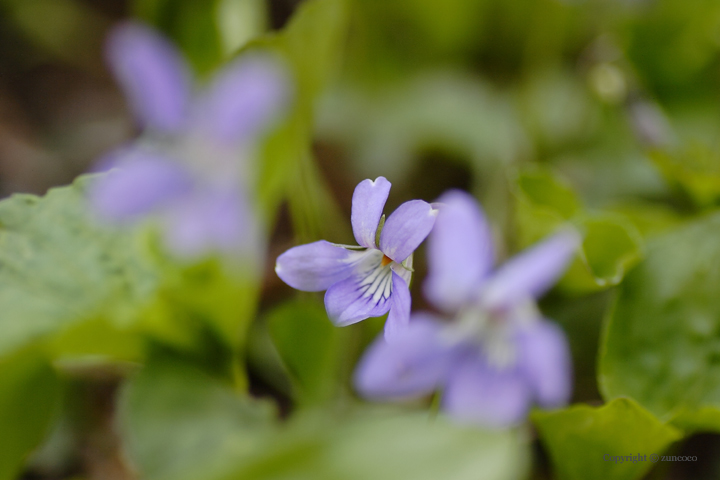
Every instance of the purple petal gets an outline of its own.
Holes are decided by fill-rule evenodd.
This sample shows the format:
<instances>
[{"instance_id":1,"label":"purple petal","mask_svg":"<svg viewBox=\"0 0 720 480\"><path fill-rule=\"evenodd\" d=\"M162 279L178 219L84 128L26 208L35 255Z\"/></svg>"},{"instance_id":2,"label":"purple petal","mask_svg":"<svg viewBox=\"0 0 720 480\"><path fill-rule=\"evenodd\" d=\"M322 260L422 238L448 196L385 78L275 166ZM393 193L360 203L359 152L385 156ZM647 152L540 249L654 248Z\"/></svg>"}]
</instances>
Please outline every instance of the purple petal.
<instances>
[{"instance_id":1,"label":"purple petal","mask_svg":"<svg viewBox=\"0 0 720 480\"><path fill-rule=\"evenodd\" d=\"M490 308L505 307L526 299L537 298L546 292L558 279L565 270L573 256L579 244L578 235L572 231L564 231L521 253L504 264L488 282L482 298Z\"/></svg>"},{"instance_id":2,"label":"purple petal","mask_svg":"<svg viewBox=\"0 0 720 480\"><path fill-rule=\"evenodd\" d=\"M379 177L374 181L367 179L359 183L355 189L352 200L352 207L351 220L354 236L359 245L369 248L376 248L375 240L376 234L385 204L392 184L383 177Z\"/></svg>"},{"instance_id":3,"label":"purple petal","mask_svg":"<svg viewBox=\"0 0 720 480\"><path fill-rule=\"evenodd\" d=\"M476 200L468 194L460 191L451 191L446 193L438 200L439 208L438 218L428 240L428 276L423 286L426 297L441 310L455 312L475 294L493 265L493 251L491 230L483 212Z\"/></svg>"},{"instance_id":4,"label":"purple petal","mask_svg":"<svg viewBox=\"0 0 720 480\"><path fill-rule=\"evenodd\" d=\"M410 319L411 303L411 295L407 284L398 274L392 271L392 302L389 315L386 321L385 326L384 333L386 341L391 342L400 335L407 327Z\"/></svg>"},{"instance_id":5,"label":"purple petal","mask_svg":"<svg viewBox=\"0 0 720 480\"><path fill-rule=\"evenodd\" d=\"M381 266L382 254L376 250L370 250L366 255L366 259L357 265L353 274L348 278L330 287L327 291L325 297L325 304L328 315L333 323L339 326L346 326L371 317L381 316L388 312L391 306L392 290L392 270L389 265Z\"/></svg>"},{"instance_id":6,"label":"purple petal","mask_svg":"<svg viewBox=\"0 0 720 480\"><path fill-rule=\"evenodd\" d=\"M101 161L98 170L113 169L92 183L89 192L89 200L93 208L100 216L116 221L127 221L151 212L160 207L176 200L189 193L193 183L188 173L177 162L156 153L136 148L126 148L114 152Z\"/></svg>"},{"instance_id":7,"label":"purple petal","mask_svg":"<svg viewBox=\"0 0 720 480\"><path fill-rule=\"evenodd\" d=\"M107 58L111 69L120 85L123 89L138 120L144 126L166 132L176 132L184 126L187 119L191 86L190 75L183 59L173 45L153 30L142 24L134 22L126 22L117 27L110 33L106 47Z\"/></svg>"},{"instance_id":8,"label":"purple petal","mask_svg":"<svg viewBox=\"0 0 720 480\"><path fill-rule=\"evenodd\" d=\"M276 61L268 57L256 56L248 58L242 58L231 63L220 72L204 95L200 98L197 107L198 121L208 134L222 143L231 144L242 142L256 135L269 126L270 122L286 107L289 99L290 82L287 71Z\"/></svg>"},{"instance_id":9,"label":"purple petal","mask_svg":"<svg viewBox=\"0 0 720 480\"><path fill-rule=\"evenodd\" d=\"M438 212L428 203L421 200L413 200L404 203L389 216L380 235L380 248L385 255L399 263L405 260L422 242L432 230Z\"/></svg>"},{"instance_id":10,"label":"purple petal","mask_svg":"<svg viewBox=\"0 0 720 480\"><path fill-rule=\"evenodd\" d=\"M404 329L389 343L381 336L376 340L365 353L355 372L354 381L355 387L364 397L372 399L387 399L411 397L427 394L440 387L445 380L454 360L454 350L445 344L442 337L443 325L429 314L413 315L408 326Z\"/></svg>"},{"instance_id":11,"label":"purple petal","mask_svg":"<svg viewBox=\"0 0 720 480\"><path fill-rule=\"evenodd\" d=\"M353 273L354 261L358 255L366 252L352 251L322 240L316 242L291 248L279 256L276 262L275 270L278 276L291 287L304 291L322 291L347 278Z\"/></svg>"},{"instance_id":12,"label":"purple petal","mask_svg":"<svg viewBox=\"0 0 720 480\"><path fill-rule=\"evenodd\" d=\"M236 191L215 191L197 193L167 212L165 219L165 242L171 252L180 257L193 259L214 252L229 253L248 251L249 247L256 244L255 239L258 229L247 206Z\"/></svg>"},{"instance_id":13,"label":"purple petal","mask_svg":"<svg viewBox=\"0 0 720 480\"><path fill-rule=\"evenodd\" d=\"M571 393L572 381L570 353L565 335L559 327L550 322L541 321L518 333L518 345L520 369L524 372L526 378L534 390L535 397L540 405L549 408L560 407L568 403Z\"/></svg>"},{"instance_id":14,"label":"purple petal","mask_svg":"<svg viewBox=\"0 0 720 480\"><path fill-rule=\"evenodd\" d=\"M465 359L454 371L443 394L443 407L453 418L462 423L478 424L487 427L500 428L510 426L519 422L525 417L531 404L532 392L522 375L516 369L500 370L489 366L477 356Z\"/></svg>"}]
</instances>

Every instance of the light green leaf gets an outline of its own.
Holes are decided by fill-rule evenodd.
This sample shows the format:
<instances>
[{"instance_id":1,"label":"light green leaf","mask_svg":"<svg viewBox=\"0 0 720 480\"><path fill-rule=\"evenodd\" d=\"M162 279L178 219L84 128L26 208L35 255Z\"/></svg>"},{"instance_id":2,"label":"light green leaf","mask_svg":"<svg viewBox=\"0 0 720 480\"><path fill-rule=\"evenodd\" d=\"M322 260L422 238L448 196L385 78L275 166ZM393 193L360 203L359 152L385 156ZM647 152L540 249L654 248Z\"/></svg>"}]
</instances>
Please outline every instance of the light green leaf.
<instances>
[{"instance_id":1,"label":"light green leaf","mask_svg":"<svg viewBox=\"0 0 720 480\"><path fill-rule=\"evenodd\" d=\"M538 429L541 438L551 457L558 480L631 480L640 478L653 467L652 454L659 455L673 442L682 438L681 432L671 426L664 424L632 400L620 398L598 408L582 405L573 406L567 409L549 412L537 410L533 412L532 418Z\"/></svg>"},{"instance_id":2,"label":"light green leaf","mask_svg":"<svg viewBox=\"0 0 720 480\"><path fill-rule=\"evenodd\" d=\"M571 186L552 174L548 170L528 168L519 175L517 180L518 188L522 195L522 199L527 203L536 208L544 208L555 213L561 218L566 220L572 218L582 207L580 200Z\"/></svg>"},{"instance_id":3,"label":"light green leaf","mask_svg":"<svg viewBox=\"0 0 720 480\"><path fill-rule=\"evenodd\" d=\"M614 205L611 210L619 214L631 221L643 237L646 238L652 235L664 232L679 225L683 219L680 213L676 210L667 205L660 203L654 203L635 200Z\"/></svg>"},{"instance_id":4,"label":"light green leaf","mask_svg":"<svg viewBox=\"0 0 720 480\"><path fill-rule=\"evenodd\" d=\"M569 184L563 181L546 169L536 168L527 168L519 173L516 178L514 191L516 199L515 211L517 228L521 246L526 247L541 240L579 213L582 208L580 200Z\"/></svg>"},{"instance_id":5,"label":"light green leaf","mask_svg":"<svg viewBox=\"0 0 720 480\"><path fill-rule=\"evenodd\" d=\"M272 311L267 318L270 334L277 349L292 377L296 393L301 403L312 403L325 400L333 395L339 383L338 369L340 364L338 356L340 345L340 330L331 323L321 302L307 300L289 302Z\"/></svg>"},{"instance_id":6,"label":"light green leaf","mask_svg":"<svg viewBox=\"0 0 720 480\"><path fill-rule=\"evenodd\" d=\"M647 257L626 279L621 286L614 310L607 320L600 355L599 384L606 400L629 395L665 422L680 413L687 419L706 408L720 408L720 300L717 289L720 282L720 214L714 213L671 231L648 242ZM713 421L709 427L715 428L717 421Z\"/></svg>"},{"instance_id":7,"label":"light green leaf","mask_svg":"<svg viewBox=\"0 0 720 480\"><path fill-rule=\"evenodd\" d=\"M700 407L702 408L681 411L676 414L671 421L672 424L688 432L705 431L716 432L720 432L720 408L716 407Z\"/></svg>"},{"instance_id":8,"label":"light green leaf","mask_svg":"<svg viewBox=\"0 0 720 480\"><path fill-rule=\"evenodd\" d=\"M91 219L84 200L84 187L91 178L83 177L71 186L52 189L46 196L16 195L0 202L0 309L4 313L0 317L0 355L41 337L89 320L107 320L119 328L128 326L136 320L138 311L152 295L158 283L158 275L146 260L144 250L136 238L130 235L99 226Z\"/></svg>"},{"instance_id":9,"label":"light green leaf","mask_svg":"<svg viewBox=\"0 0 720 480\"><path fill-rule=\"evenodd\" d=\"M258 280L249 272L234 271L216 257L212 257L198 263L189 265L179 264L167 258L162 261L163 282L159 288L152 304L144 311L141 328L145 331L164 341L181 346L191 347L195 344L198 331L206 326L229 348L236 351L244 346L248 327L254 316L259 289Z\"/></svg>"},{"instance_id":10,"label":"light green leaf","mask_svg":"<svg viewBox=\"0 0 720 480\"><path fill-rule=\"evenodd\" d=\"M280 55L289 66L295 79L294 102L292 108L284 120L267 139L263 152L263 162L260 168L258 184L259 201L265 218L272 219L282 200L289 200L294 226L301 238L313 239L337 225L343 225L338 216L338 211L313 159L311 147L313 132L315 103L319 95L339 69L345 40L348 11L345 0L310 0L302 4L282 32L252 41L245 50L270 51Z\"/></svg>"},{"instance_id":11,"label":"light green leaf","mask_svg":"<svg viewBox=\"0 0 720 480\"><path fill-rule=\"evenodd\" d=\"M37 348L30 348L18 352L13 355L0 360L0 433L0 480L11 480L16 478L28 456L40 443L49 431L60 404L62 390L60 381L42 351Z\"/></svg>"},{"instance_id":12,"label":"light green leaf","mask_svg":"<svg viewBox=\"0 0 720 480\"><path fill-rule=\"evenodd\" d=\"M145 340L134 330L119 327L103 318L99 318L74 324L55 335L49 341L49 350L55 360L84 358L89 361L93 359L101 363L109 361L124 361L137 362L142 360L145 354Z\"/></svg>"},{"instance_id":13,"label":"light green leaf","mask_svg":"<svg viewBox=\"0 0 720 480\"><path fill-rule=\"evenodd\" d=\"M671 153L660 151L651 152L651 158L669 183L679 188L694 201L697 206L704 207L717 203L720 198L720 154L704 145L695 143L678 152Z\"/></svg>"},{"instance_id":14,"label":"light green leaf","mask_svg":"<svg viewBox=\"0 0 720 480\"><path fill-rule=\"evenodd\" d=\"M247 327L255 311L258 288L257 280L247 273L230 271L216 257L194 265L181 264L150 249L148 237L136 229L121 230L100 224L87 209L84 189L93 177L83 177L72 186L53 189L44 197L17 195L0 202L0 308L4 313L0 319L0 354L19 348L35 339L53 336L50 345L53 356L67 358L91 355L98 360L142 360L144 353L144 337L149 336L167 343L190 349L204 348L200 344L204 330L210 330L228 352L237 354L244 346ZM242 369L238 369L237 380L242 383Z\"/></svg>"},{"instance_id":15,"label":"light green leaf","mask_svg":"<svg viewBox=\"0 0 720 480\"><path fill-rule=\"evenodd\" d=\"M253 455L259 444L274 430L274 409L267 403L253 400L243 394L238 394L225 385L192 366L168 359L153 359L130 381L121 394L119 412L120 429L130 458L146 480L205 480L224 468L227 463Z\"/></svg>"},{"instance_id":16,"label":"light green leaf","mask_svg":"<svg viewBox=\"0 0 720 480\"><path fill-rule=\"evenodd\" d=\"M528 466L528 452L517 431L487 432L471 427L464 427L453 424L443 417L431 421L425 413L403 413L383 411L359 413L345 419L320 416L320 412L311 412L302 417L297 418L258 455L249 460L243 460L232 473L216 478L227 480L241 479L246 480L337 480L395 480L401 478L411 478L415 480L507 480L523 478Z\"/></svg>"},{"instance_id":17,"label":"light green leaf","mask_svg":"<svg viewBox=\"0 0 720 480\"><path fill-rule=\"evenodd\" d=\"M641 260L643 253L643 240L634 225L619 214L604 213L597 215L587 215L578 217L576 221L580 229L584 234L582 245L582 255L572 264L560 285L567 291L581 293L604 289L619 284L627 272Z\"/></svg>"},{"instance_id":18,"label":"light green leaf","mask_svg":"<svg viewBox=\"0 0 720 480\"><path fill-rule=\"evenodd\" d=\"M578 196L572 188L548 170L535 167L522 170L517 177L514 190L516 198L515 212L517 229L521 245L527 247L549 235L566 224L573 224L583 235L581 254L574 260L560 284L561 288L569 292L582 293L605 289L621 282L627 272L642 258L643 250L642 238L635 226L621 214L604 212L588 212L583 206Z\"/></svg>"}]
</instances>

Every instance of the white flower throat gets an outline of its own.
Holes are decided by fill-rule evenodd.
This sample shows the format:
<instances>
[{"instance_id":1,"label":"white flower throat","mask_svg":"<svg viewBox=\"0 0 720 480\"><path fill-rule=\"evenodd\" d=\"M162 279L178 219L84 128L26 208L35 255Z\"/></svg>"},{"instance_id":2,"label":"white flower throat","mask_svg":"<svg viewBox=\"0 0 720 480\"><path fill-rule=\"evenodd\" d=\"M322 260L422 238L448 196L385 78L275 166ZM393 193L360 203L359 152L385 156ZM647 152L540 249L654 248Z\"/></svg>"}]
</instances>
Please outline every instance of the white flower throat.
<instances>
[{"instance_id":1,"label":"white flower throat","mask_svg":"<svg viewBox=\"0 0 720 480\"><path fill-rule=\"evenodd\" d=\"M453 329L452 339L459 343L470 343L476 345L480 349L490 365L500 369L505 369L513 366L517 361L517 351L515 336L518 331L539 318L539 313L534 301L528 301L505 308L489 308L480 301L472 303L460 311Z\"/></svg>"},{"instance_id":2,"label":"white flower throat","mask_svg":"<svg viewBox=\"0 0 720 480\"><path fill-rule=\"evenodd\" d=\"M392 273L395 272L409 285L412 273L412 255L401 264L394 261L383 254L380 250L374 249L368 249L363 251L359 251L353 257L351 261L357 264L356 274L359 279L359 287L362 291L363 298L372 297L373 302L377 303L383 299L388 299L392 293Z\"/></svg>"}]
</instances>

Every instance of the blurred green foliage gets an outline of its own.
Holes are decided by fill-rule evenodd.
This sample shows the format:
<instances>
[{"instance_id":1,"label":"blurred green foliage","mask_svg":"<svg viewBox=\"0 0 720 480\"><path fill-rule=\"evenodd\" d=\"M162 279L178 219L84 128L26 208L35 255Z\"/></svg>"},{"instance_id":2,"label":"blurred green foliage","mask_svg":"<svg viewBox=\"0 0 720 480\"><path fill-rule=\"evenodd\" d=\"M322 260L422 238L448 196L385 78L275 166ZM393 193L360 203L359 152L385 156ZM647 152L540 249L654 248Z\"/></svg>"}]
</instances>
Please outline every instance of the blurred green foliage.
<instances>
[{"instance_id":1,"label":"blurred green foliage","mask_svg":"<svg viewBox=\"0 0 720 480\"><path fill-rule=\"evenodd\" d=\"M518 432L485 432L451 424L440 418L430 422L426 413L414 413L380 410L348 412L338 419L326 412L312 411L296 416L262 452L249 461L240 461L238 467L226 474L214 478L225 480L238 479L266 480L315 479L328 480L340 478L351 480L369 479L390 480L407 476L424 480L433 480L440 477L451 479L511 480L524 477L528 464L528 453L523 447Z\"/></svg>"},{"instance_id":2,"label":"blurred green foliage","mask_svg":"<svg viewBox=\"0 0 720 480\"><path fill-rule=\"evenodd\" d=\"M152 294L159 282L159 276L146 259L141 246L132 235L116 232L98 225L91 217L84 200L84 184L91 179L85 177L72 186L54 189L42 198L29 195L17 195L0 202L0 236L2 269L0 273L0 304L4 313L1 320L0 353L6 354L46 335L58 333L63 329L82 322L104 320L119 328L128 328L137 318L137 312Z\"/></svg>"},{"instance_id":3,"label":"blurred green foliage","mask_svg":"<svg viewBox=\"0 0 720 480\"><path fill-rule=\"evenodd\" d=\"M543 313L558 317L572 343L578 400L596 401L594 365L605 406L578 405L551 412L534 411L532 418L558 478L638 479L649 472L651 462L614 464L602 456L659 453L697 431L720 432L720 377L717 370L720 269L720 152L717 78L720 74L720 8L715 1L651 0L451 0L446 2L389 0L308 0L300 3L283 29L269 33L282 3L257 0L135 0L126 5L131 14L155 26L177 43L202 79L236 55L264 51L282 58L296 83L290 112L263 141L250 183L275 253L291 241L349 241L348 193L359 179L384 175L394 184L390 202L416 197L431 201L448 188L466 188L479 198L492 221L501 259L568 225L583 233L582 249L556 290L542 302ZM165 255L146 224L133 231L100 227L85 208L83 192L91 176L42 196L16 195L0 202L0 479L17 477L54 426L75 377L91 376L122 384L115 424L132 467L147 479L485 479L544 478L531 465L531 436L522 428L492 433L451 424L424 399L392 409L369 408L351 397L349 376L360 351L381 328L382 320L340 330L330 325L318 297L289 298L274 285L269 267L262 278L249 267L212 258L187 266ZM112 19L88 0L0 0L4 25L12 25L36 50L31 63L47 57L98 74L103 36ZM423 255L417 255L412 302L422 309Z\"/></svg>"},{"instance_id":4,"label":"blurred green foliage","mask_svg":"<svg viewBox=\"0 0 720 480\"><path fill-rule=\"evenodd\" d=\"M152 480L210 478L230 463L256 456L261 444L275 428L274 411L270 404L238 395L231 388L181 359L163 356L157 356L150 359L146 366L125 387L120 398L120 425L132 460L145 478Z\"/></svg>"},{"instance_id":5,"label":"blurred green foliage","mask_svg":"<svg viewBox=\"0 0 720 480\"><path fill-rule=\"evenodd\" d=\"M329 323L323 303L304 300L289 302L271 311L266 319L272 340L282 360L291 374L298 399L301 404L309 404L326 401L336 395L340 379L339 370L342 364L340 354L342 332Z\"/></svg>"},{"instance_id":6,"label":"blurred green foliage","mask_svg":"<svg viewBox=\"0 0 720 480\"><path fill-rule=\"evenodd\" d=\"M553 233L557 229L572 224L582 232L584 237L580 256L570 268L561 286L567 290L578 293L592 291L619 284L626 272L642 258L642 241L639 233L632 223L621 215L616 213L588 211L572 188L548 171L537 168L531 168L520 171L515 182L517 235L521 246L526 247Z\"/></svg>"},{"instance_id":7,"label":"blurred green foliage","mask_svg":"<svg viewBox=\"0 0 720 480\"><path fill-rule=\"evenodd\" d=\"M0 479L9 480L17 477L32 450L45 438L59 409L62 386L55 371L51 368L47 355L39 348L30 347L19 351L9 356L4 356L0 362L0 440Z\"/></svg>"},{"instance_id":8,"label":"blurred green foliage","mask_svg":"<svg viewBox=\"0 0 720 480\"><path fill-rule=\"evenodd\" d=\"M717 376L718 284L720 280L720 263L717 237L720 230L720 216L711 214L655 238L648 244L647 259L635 269L621 286L616 303L608 320L601 350L599 375L600 383L604 396L608 399L630 396L662 420L668 421L681 412L687 416L700 409L720 407ZM712 427L717 423L711 421L705 426Z\"/></svg>"},{"instance_id":9,"label":"blurred green foliage","mask_svg":"<svg viewBox=\"0 0 720 480\"><path fill-rule=\"evenodd\" d=\"M345 2L341 0L320 0L303 5L282 32L265 36L250 43L245 49L251 51L255 49L268 50L282 56L294 73L295 87L293 108L284 121L270 136L266 143L258 183L258 194L263 212L272 219L282 200L288 200L298 237L309 239L327 231L333 223L339 223L337 214L316 165L312 160L312 132L315 102L322 90L337 72L344 36L346 32L347 12Z\"/></svg>"},{"instance_id":10,"label":"blurred green foliage","mask_svg":"<svg viewBox=\"0 0 720 480\"><path fill-rule=\"evenodd\" d=\"M674 442L682 438L682 433L670 425L664 424L632 400L620 397L597 409L586 405L578 405L562 410L547 412L536 410L532 415L533 420L556 468L558 480L568 480L582 478L590 480L627 480L640 478L652 468L654 462L649 456L660 455Z\"/></svg>"}]
</instances>

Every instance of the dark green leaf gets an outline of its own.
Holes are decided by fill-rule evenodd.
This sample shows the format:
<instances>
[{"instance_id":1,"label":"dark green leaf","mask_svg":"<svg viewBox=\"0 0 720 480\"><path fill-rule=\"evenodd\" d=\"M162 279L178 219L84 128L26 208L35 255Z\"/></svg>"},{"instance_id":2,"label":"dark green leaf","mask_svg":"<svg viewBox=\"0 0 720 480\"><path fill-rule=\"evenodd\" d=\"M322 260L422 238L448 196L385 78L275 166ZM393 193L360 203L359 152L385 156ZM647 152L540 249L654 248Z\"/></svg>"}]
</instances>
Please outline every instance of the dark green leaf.
<instances>
[{"instance_id":1,"label":"dark green leaf","mask_svg":"<svg viewBox=\"0 0 720 480\"><path fill-rule=\"evenodd\" d=\"M0 362L0 480L11 480L16 478L28 456L40 443L45 437L58 410L61 398L61 384L43 352L36 348L29 348L4 358Z\"/></svg>"}]
</instances>

